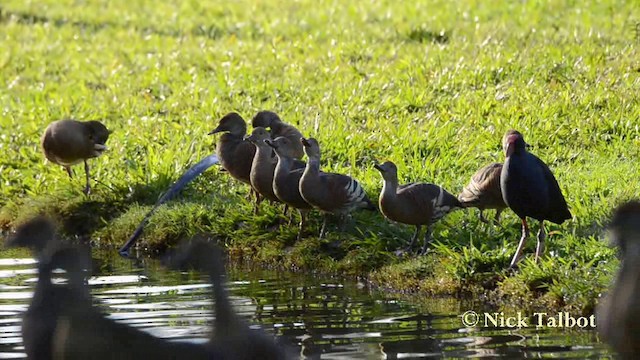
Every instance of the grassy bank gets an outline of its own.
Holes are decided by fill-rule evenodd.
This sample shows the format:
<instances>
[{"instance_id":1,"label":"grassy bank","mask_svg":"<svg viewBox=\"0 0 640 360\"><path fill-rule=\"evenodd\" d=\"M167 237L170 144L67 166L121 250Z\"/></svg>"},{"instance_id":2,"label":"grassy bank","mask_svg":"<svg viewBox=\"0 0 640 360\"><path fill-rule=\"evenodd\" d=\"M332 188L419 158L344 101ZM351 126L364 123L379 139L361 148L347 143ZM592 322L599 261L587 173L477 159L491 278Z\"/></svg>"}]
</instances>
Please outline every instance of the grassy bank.
<instances>
[{"instance_id":1,"label":"grassy bank","mask_svg":"<svg viewBox=\"0 0 640 360\"><path fill-rule=\"evenodd\" d=\"M321 219L315 215L304 240L295 243L296 226L276 227L282 219L279 208L264 205L261 214L255 217L245 197L248 189L214 168L206 172L152 218L141 241L146 248L162 250L184 236L204 231L220 235L234 256L276 267L366 275L380 286L429 294L475 294L503 304L566 308L589 312L617 267L615 251L606 247L603 228L614 205L639 194L640 44L633 31L640 13L631 3L608 0L579 3L544 1L502 5L468 1L424 1L398 4L394 1L365 1L352 4L330 1L240 1L223 3L130 1L7 1L3 2L0 23L1 110L0 221L6 229L41 211L57 216L66 234L89 237L100 246L122 245L159 196L183 172L214 149L215 138L205 135L227 111L238 111L248 119L260 109L271 109L321 142L324 169L348 173L360 180L372 197L377 197L382 182L372 163L388 159L398 164L401 181L430 181L457 193L475 170L489 162L502 160L500 138L509 127L522 131L533 152L548 163L558 179L574 217L561 226L550 225L546 256L539 265L527 258L516 275L504 271L519 239L519 222L512 212L503 217L502 228L493 229L477 221L477 210L455 212L435 227L433 252L423 258L399 258L392 253L411 235L412 229L387 223L380 215L357 214L355 224L343 235L334 232L324 241L316 239ZM47 123L65 117L102 120L113 131L106 156L91 162L97 183L91 196L82 195L82 167L72 181L60 167L45 163L37 143Z\"/></svg>"}]
</instances>

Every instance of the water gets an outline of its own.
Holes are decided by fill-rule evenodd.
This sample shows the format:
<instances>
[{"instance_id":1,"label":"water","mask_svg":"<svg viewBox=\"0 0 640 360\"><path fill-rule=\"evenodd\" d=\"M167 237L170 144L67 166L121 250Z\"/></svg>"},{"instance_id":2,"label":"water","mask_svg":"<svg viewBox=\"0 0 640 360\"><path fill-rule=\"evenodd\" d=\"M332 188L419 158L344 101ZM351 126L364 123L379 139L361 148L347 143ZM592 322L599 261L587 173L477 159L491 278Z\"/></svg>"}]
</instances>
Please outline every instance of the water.
<instances>
[{"instance_id":1,"label":"water","mask_svg":"<svg viewBox=\"0 0 640 360\"><path fill-rule=\"evenodd\" d=\"M548 328L506 329L468 329L462 326L460 315L469 309L479 307L450 299L435 299L424 301L417 307L395 298L391 295L368 289L365 285L351 280L267 271L231 269L229 286L233 304L238 313L255 326L279 337L309 359L388 359L457 357L598 358L610 355L592 331L560 331ZM201 342L207 341L212 321L210 287L205 277L193 272L182 273L165 270L157 260L146 259L135 262L119 258L114 252L94 251L94 276L88 281L98 304L111 318L141 329L159 337ZM12 252L12 258L0 259L0 358L24 358L20 329L22 313L27 309L36 279L35 261L25 252Z\"/></svg>"}]
</instances>

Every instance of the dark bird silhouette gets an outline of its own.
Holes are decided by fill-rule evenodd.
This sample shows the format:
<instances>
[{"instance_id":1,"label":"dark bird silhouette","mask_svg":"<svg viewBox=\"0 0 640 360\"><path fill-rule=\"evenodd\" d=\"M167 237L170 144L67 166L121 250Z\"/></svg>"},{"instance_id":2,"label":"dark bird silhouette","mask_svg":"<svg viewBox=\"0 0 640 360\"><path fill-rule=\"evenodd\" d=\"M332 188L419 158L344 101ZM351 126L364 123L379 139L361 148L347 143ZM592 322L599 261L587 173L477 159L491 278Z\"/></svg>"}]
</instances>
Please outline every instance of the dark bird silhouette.
<instances>
[{"instance_id":1,"label":"dark bird silhouette","mask_svg":"<svg viewBox=\"0 0 640 360\"><path fill-rule=\"evenodd\" d=\"M251 186L250 178L251 168L256 149L245 137L247 132L247 125L244 119L238 113L232 112L221 118L217 127L210 132L209 135L224 132L218 140L216 147L216 153L219 159L221 166L234 178L242 182ZM253 194L253 187L251 190Z\"/></svg>"},{"instance_id":2,"label":"dark bird silhouette","mask_svg":"<svg viewBox=\"0 0 640 360\"><path fill-rule=\"evenodd\" d=\"M47 127L41 139L41 145L46 158L53 163L63 166L68 173L69 177L73 177L71 166L84 161L86 179L85 194L89 194L91 190L90 183L90 169L87 159L101 156L107 148L105 144L108 139L110 132L100 121L91 121L83 122L69 119L51 122Z\"/></svg>"},{"instance_id":3,"label":"dark bird silhouette","mask_svg":"<svg viewBox=\"0 0 640 360\"><path fill-rule=\"evenodd\" d=\"M325 216L319 237L323 238L326 233L326 227L328 222L329 214L335 214L343 217L347 216L353 211L358 209L377 210L376 206L370 201L366 193L358 181L346 175L334 173L320 172L320 149L319 144L316 139L312 138L306 139L301 137L300 141L308 158L307 164L299 183L299 190L303 198L314 207L325 213Z\"/></svg>"},{"instance_id":4,"label":"dark bird silhouette","mask_svg":"<svg viewBox=\"0 0 640 360\"><path fill-rule=\"evenodd\" d=\"M540 225L537 237L538 241L535 256L537 262L544 251L544 243L546 236L544 225L545 220L560 224L572 217L557 181L551 171L545 163L533 154L527 152L522 134L514 130L508 130L503 139L503 145L506 157L501 173L500 181L503 198L506 204L522 219L522 236L515 254L509 266L514 267L520 258L527 238L530 235L526 217L530 217L539 221Z\"/></svg>"},{"instance_id":5,"label":"dark bird silhouette","mask_svg":"<svg viewBox=\"0 0 640 360\"><path fill-rule=\"evenodd\" d=\"M475 207L479 209L479 217L482 222L487 223L489 222L484 218L483 211L487 209L496 209L496 213L494 219L494 224L498 225L501 212L507 207L503 199L500 184L500 178L503 165L500 163L492 163L478 170L471 178L469 182L458 196L459 200L464 207Z\"/></svg>"},{"instance_id":6,"label":"dark bird silhouette","mask_svg":"<svg viewBox=\"0 0 640 360\"><path fill-rule=\"evenodd\" d=\"M99 309L95 308L88 288L85 283L84 269L88 269L90 264L89 251L80 247L65 244L54 235L54 227L47 219L39 217L18 228L15 236L7 242L7 246L18 246L32 248L38 259L38 280L31 303L23 318L22 332L25 351L29 359L114 359L161 359L172 360L185 358L190 359L220 359L221 355L215 348L199 344L164 340L107 318ZM52 284L52 271L59 268L66 270L67 284Z\"/></svg>"},{"instance_id":7,"label":"dark bird silhouette","mask_svg":"<svg viewBox=\"0 0 640 360\"><path fill-rule=\"evenodd\" d=\"M269 128L271 135L271 140L281 136L286 137L289 141L289 146L291 146L291 155L293 158L300 159L303 157L304 153L302 145L299 140L303 136L300 131L293 126L282 121L276 113L269 111L259 111L254 117L252 121L252 127L258 127Z\"/></svg>"},{"instance_id":8,"label":"dark bird silhouette","mask_svg":"<svg viewBox=\"0 0 640 360\"><path fill-rule=\"evenodd\" d=\"M263 140L276 151L278 162L275 169L273 180L273 187L275 195L284 203L293 208L298 209L301 219L299 225L299 230L297 238L300 241L306 221L307 213L313 208L301 195L299 189L299 183L305 169L293 169L294 158L289 138L279 137L273 140Z\"/></svg>"},{"instance_id":9,"label":"dark bird silhouette","mask_svg":"<svg viewBox=\"0 0 640 360\"><path fill-rule=\"evenodd\" d=\"M223 254L221 249L208 243L202 237L196 237L184 245L168 259L169 265L173 268L183 269L190 268L208 273L211 281L213 293L215 318L213 326L213 332L210 342L211 347L217 349L224 359L250 360L267 359L286 359L291 358L290 351L284 347L277 344L274 339L260 330L253 330L236 314L230 301L226 288L226 272L224 266Z\"/></svg>"},{"instance_id":10,"label":"dark bird silhouette","mask_svg":"<svg viewBox=\"0 0 640 360\"><path fill-rule=\"evenodd\" d=\"M462 206L456 197L439 186L428 183L412 183L398 186L397 166L392 162L388 161L382 164L378 164L374 166L382 175L384 183L379 199L380 210L384 216L393 221L416 226L416 230L407 249L411 249L418 237L422 226L426 224L427 228L424 237L424 242L421 253L425 253L431 240L432 225L448 213Z\"/></svg>"},{"instance_id":11,"label":"dark bird silhouette","mask_svg":"<svg viewBox=\"0 0 640 360\"><path fill-rule=\"evenodd\" d=\"M624 359L636 359L640 357L640 202L632 201L618 207L614 213L609 228L611 242L620 246L622 261L613 285L606 296L600 300L596 313L597 329L605 341Z\"/></svg>"}]
</instances>

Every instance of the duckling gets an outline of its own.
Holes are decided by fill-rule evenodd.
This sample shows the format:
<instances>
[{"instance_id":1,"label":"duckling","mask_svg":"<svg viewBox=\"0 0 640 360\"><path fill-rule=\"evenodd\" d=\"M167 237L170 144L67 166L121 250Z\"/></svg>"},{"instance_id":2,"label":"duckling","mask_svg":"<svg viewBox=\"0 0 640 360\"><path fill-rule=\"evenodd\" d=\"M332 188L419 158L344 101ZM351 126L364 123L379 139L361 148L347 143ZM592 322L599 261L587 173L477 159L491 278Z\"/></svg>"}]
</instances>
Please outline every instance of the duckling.
<instances>
[{"instance_id":1,"label":"duckling","mask_svg":"<svg viewBox=\"0 0 640 360\"><path fill-rule=\"evenodd\" d=\"M299 183L299 191L306 202L325 213L325 217L323 223L320 233L320 239L325 236L329 214L346 215L357 209L377 210L358 181L348 176L335 173L326 173L320 171L320 149L318 141L313 138L306 139L301 137L300 141L308 158L307 164Z\"/></svg>"},{"instance_id":2,"label":"duckling","mask_svg":"<svg viewBox=\"0 0 640 360\"><path fill-rule=\"evenodd\" d=\"M225 272L222 249L207 243L202 237L196 237L178 250L169 261L170 266L174 268L194 268L195 270L207 272L212 283L215 316L213 334L209 345L218 350L224 359L250 360L255 359L292 359L290 350L278 345L273 338L259 330L252 330L235 312L230 302L226 287Z\"/></svg>"},{"instance_id":3,"label":"duckling","mask_svg":"<svg viewBox=\"0 0 640 360\"><path fill-rule=\"evenodd\" d=\"M384 183L379 199L380 210L384 216L393 221L416 226L416 230L408 246L408 250L412 248L419 235L422 224L427 226L424 238L424 242L421 253L426 253L431 237L432 225L448 213L463 206L456 197L439 186L428 183L414 183L398 186L397 167L393 162L388 161L382 164L378 164L374 166L382 175Z\"/></svg>"},{"instance_id":4,"label":"duckling","mask_svg":"<svg viewBox=\"0 0 640 360\"><path fill-rule=\"evenodd\" d=\"M280 202L273 189L273 181L274 173L277 163L277 159L272 148L263 141L271 138L269 133L264 127L255 127L250 135L244 138L251 142L256 148L256 150L252 164L250 175L251 184L254 190L263 197L273 202ZM302 169L306 164L302 161L293 158L292 165L292 169ZM258 212L259 202L256 202L254 213Z\"/></svg>"},{"instance_id":5,"label":"duckling","mask_svg":"<svg viewBox=\"0 0 640 360\"><path fill-rule=\"evenodd\" d=\"M208 134L211 135L221 132L225 133L220 137L216 147L216 153L220 161L221 166L234 178L242 182L251 186L250 176L252 164L256 149L249 141L244 139L247 129L245 120L237 113L231 112L220 119L218 126ZM254 189L251 189L252 194Z\"/></svg>"},{"instance_id":6,"label":"duckling","mask_svg":"<svg viewBox=\"0 0 640 360\"><path fill-rule=\"evenodd\" d=\"M503 165L500 163L491 163L478 170L471 178L469 183L457 197L464 207L476 207L480 210L479 217L482 222L487 223L489 222L484 218L483 211L487 209L496 209L496 213L494 219L494 224L499 226L499 220L501 212L507 207L503 199L500 184L500 178Z\"/></svg>"},{"instance_id":7,"label":"duckling","mask_svg":"<svg viewBox=\"0 0 640 360\"><path fill-rule=\"evenodd\" d=\"M278 199L289 206L298 209L301 218L297 240L301 239L304 226L306 222L307 213L313 208L309 203L304 200L299 190L299 183L303 173L304 169L293 169L293 164L294 160L292 147L288 138L284 137L279 137L273 140L265 140L263 141L275 150L278 161L274 172L273 185L274 192Z\"/></svg>"},{"instance_id":8,"label":"duckling","mask_svg":"<svg viewBox=\"0 0 640 360\"><path fill-rule=\"evenodd\" d=\"M612 242L620 247L622 261L616 277L608 294L600 301L596 312L597 328L602 337L614 350L620 354L622 359L637 359L640 355L640 201L631 201L618 207L614 213L609 227L610 235Z\"/></svg>"},{"instance_id":9,"label":"duckling","mask_svg":"<svg viewBox=\"0 0 640 360\"><path fill-rule=\"evenodd\" d=\"M87 161L88 159L101 156L107 148L105 144L108 139L110 132L100 121L89 121L85 122L68 119L51 122L47 127L41 139L41 146L45 156L50 161L64 167L70 178L72 174L71 166L84 161L86 179L85 194L89 194L91 190L90 183L90 168Z\"/></svg>"},{"instance_id":10,"label":"duckling","mask_svg":"<svg viewBox=\"0 0 640 360\"><path fill-rule=\"evenodd\" d=\"M285 137L289 139L289 146L291 146L291 156L297 159L301 159L304 154L303 148L299 140L299 139L303 137L300 131L290 124L284 123L276 113L269 111L259 111L254 117L252 121L253 128L258 127L269 128L271 133L271 140L281 136Z\"/></svg>"}]
</instances>

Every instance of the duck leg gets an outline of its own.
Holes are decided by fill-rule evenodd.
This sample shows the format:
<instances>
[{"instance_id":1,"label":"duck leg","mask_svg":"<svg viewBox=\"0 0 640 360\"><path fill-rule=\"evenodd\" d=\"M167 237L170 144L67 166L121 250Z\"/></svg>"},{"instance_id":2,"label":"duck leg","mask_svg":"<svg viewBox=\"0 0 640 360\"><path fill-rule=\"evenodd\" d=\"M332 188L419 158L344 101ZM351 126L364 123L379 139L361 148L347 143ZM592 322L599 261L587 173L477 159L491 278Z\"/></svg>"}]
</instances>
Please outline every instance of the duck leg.
<instances>
[{"instance_id":1,"label":"duck leg","mask_svg":"<svg viewBox=\"0 0 640 360\"><path fill-rule=\"evenodd\" d=\"M479 214L479 220L487 225L488 221L484 216L484 214L483 209L480 209Z\"/></svg>"},{"instance_id":2,"label":"duck leg","mask_svg":"<svg viewBox=\"0 0 640 360\"><path fill-rule=\"evenodd\" d=\"M495 214L493 222L495 226L500 226L500 221L499 223L500 216L503 210L504 209L497 209Z\"/></svg>"},{"instance_id":3,"label":"duck leg","mask_svg":"<svg viewBox=\"0 0 640 360\"><path fill-rule=\"evenodd\" d=\"M255 192L256 196L254 207L254 215L257 215L259 211L259 207L264 198L262 196L261 197L259 193Z\"/></svg>"},{"instance_id":4,"label":"duck leg","mask_svg":"<svg viewBox=\"0 0 640 360\"><path fill-rule=\"evenodd\" d=\"M431 241L432 226L430 225L428 225L424 235L423 246L419 254L419 255L423 255L427 252L429 245Z\"/></svg>"},{"instance_id":5,"label":"duck leg","mask_svg":"<svg viewBox=\"0 0 640 360\"><path fill-rule=\"evenodd\" d=\"M69 177L72 178L73 178L73 174L72 170L70 166L63 166L66 171L67 172Z\"/></svg>"},{"instance_id":6,"label":"duck leg","mask_svg":"<svg viewBox=\"0 0 640 360\"><path fill-rule=\"evenodd\" d=\"M406 251L411 251L419 235L421 229L421 225L416 225L416 230L414 234L411 239L409 244L405 250Z\"/></svg>"},{"instance_id":7,"label":"duck leg","mask_svg":"<svg viewBox=\"0 0 640 360\"><path fill-rule=\"evenodd\" d=\"M522 236L515 254L511 261L510 268L514 268L516 264L520 258L527 238L529 235L529 231L528 226L526 221L526 217L521 219L522 223Z\"/></svg>"},{"instance_id":8,"label":"duck leg","mask_svg":"<svg viewBox=\"0 0 640 360\"><path fill-rule=\"evenodd\" d=\"M322 239L326 236L326 228L329 221L329 217L330 217L329 213L326 213L324 216L323 223L320 232L319 238Z\"/></svg>"},{"instance_id":9,"label":"duck leg","mask_svg":"<svg viewBox=\"0 0 640 360\"><path fill-rule=\"evenodd\" d=\"M299 213L301 218L299 226L299 231L297 237L297 241L299 241L302 237L303 230L306 223L306 216L309 210L305 209L299 209Z\"/></svg>"},{"instance_id":10,"label":"duck leg","mask_svg":"<svg viewBox=\"0 0 640 360\"><path fill-rule=\"evenodd\" d=\"M86 184L85 188L83 192L87 195L91 192L90 183L90 168L87 161L85 160L84 159L84 164L86 179Z\"/></svg>"},{"instance_id":11,"label":"duck leg","mask_svg":"<svg viewBox=\"0 0 640 360\"><path fill-rule=\"evenodd\" d=\"M540 227L537 236L537 241L538 239L536 250L535 259L536 263L540 261L539 260L544 252L545 247L545 243L546 233L544 228L543 221L540 221Z\"/></svg>"}]
</instances>

